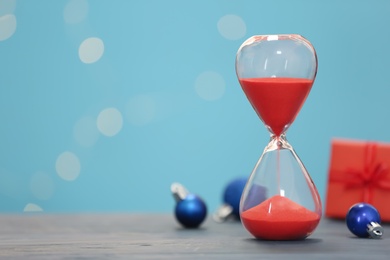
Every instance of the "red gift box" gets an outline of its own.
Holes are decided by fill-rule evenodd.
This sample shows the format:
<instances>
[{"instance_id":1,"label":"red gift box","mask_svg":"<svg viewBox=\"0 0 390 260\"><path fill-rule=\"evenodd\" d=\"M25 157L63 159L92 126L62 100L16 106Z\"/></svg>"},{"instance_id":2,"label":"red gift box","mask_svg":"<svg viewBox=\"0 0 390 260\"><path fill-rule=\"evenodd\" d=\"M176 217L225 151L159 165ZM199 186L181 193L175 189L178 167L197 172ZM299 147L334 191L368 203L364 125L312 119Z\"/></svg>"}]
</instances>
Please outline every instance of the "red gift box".
<instances>
[{"instance_id":1,"label":"red gift box","mask_svg":"<svg viewBox=\"0 0 390 260\"><path fill-rule=\"evenodd\" d=\"M327 197L326 201L325 216L335 218L340 218L344 219L350 207L356 203L363 202L371 204L379 211L382 221L386 222L390 222L390 144L339 139L334 139L332 142L330 164L328 175Z\"/></svg>"}]
</instances>

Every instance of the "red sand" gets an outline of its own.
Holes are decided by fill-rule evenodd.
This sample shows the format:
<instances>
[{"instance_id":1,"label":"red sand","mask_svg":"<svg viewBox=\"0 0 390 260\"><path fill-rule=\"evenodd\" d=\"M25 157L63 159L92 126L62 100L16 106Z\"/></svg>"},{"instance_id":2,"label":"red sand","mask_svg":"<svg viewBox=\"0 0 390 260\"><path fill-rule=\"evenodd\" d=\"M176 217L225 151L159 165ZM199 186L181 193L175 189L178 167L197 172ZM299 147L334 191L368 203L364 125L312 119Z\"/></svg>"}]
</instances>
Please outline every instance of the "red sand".
<instances>
[{"instance_id":1,"label":"red sand","mask_svg":"<svg viewBox=\"0 0 390 260\"><path fill-rule=\"evenodd\" d=\"M309 79L297 78L244 78L239 80L241 85L247 97L257 113L266 125L270 127L275 135L280 136L285 129L285 125L290 125L293 121L301 108L311 89L313 81Z\"/></svg>"},{"instance_id":2,"label":"red sand","mask_svg":"<svg viewBox=\"0 0 390 260\"><path fill-rule=\"evenodd\" d=\"M320 216L314 212L313 212L285 197L277 195L266 200L260 204L248 210L244 211L241 215L241 220L246 229L254 236L259 239L270 240L293 240L304 239L312 233L320 221Z\"/></svg>"}]
</instances>

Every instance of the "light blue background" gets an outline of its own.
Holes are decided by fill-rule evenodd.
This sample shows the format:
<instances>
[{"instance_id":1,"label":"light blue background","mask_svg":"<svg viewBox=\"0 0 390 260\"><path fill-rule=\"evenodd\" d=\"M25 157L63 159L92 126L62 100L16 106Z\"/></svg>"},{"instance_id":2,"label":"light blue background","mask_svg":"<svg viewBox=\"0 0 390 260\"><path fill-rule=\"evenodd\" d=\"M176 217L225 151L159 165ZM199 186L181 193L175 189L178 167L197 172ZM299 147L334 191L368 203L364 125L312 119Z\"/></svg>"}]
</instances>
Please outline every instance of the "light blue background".
<instances>
[{"instance_id":1,"label":"light blue background","mask_svg":"<svg viewBox=\"0 0 390 260\"><path fill-rule=\"evenodd\" d=\"M249 175L268 140L268 134L245 97L236 79L234 64L236 51L244 40L255 34L298 33L309 39L317 50L319 65L317 79L304 107L288 133L288 138L307 168L324 200L331 138L338 137L390 142L389 110L390 1L370 0L319 1L307 0L292 1L228 0L154 0L104 1L0 0L0 37L13 26L9 21L11 16L16 20L15 32L0 43L0 212L19 212L39 210L46 212L100 212L105 211L170 212L175 204L169 190L171 182L179 182L205 199L211 212L220 204L223 187L234 177ZM104 45L104 53L95 63L84 63L79 53L82 42L91 37L99 38ZM104 116L104 111L114 111L120 117L116 121ZM66 180L66 172L73 170L73 180ZM60 162L64 151L70 161ZM97 127L100 114L104 130Z\"/></svg>"}]
</instances>

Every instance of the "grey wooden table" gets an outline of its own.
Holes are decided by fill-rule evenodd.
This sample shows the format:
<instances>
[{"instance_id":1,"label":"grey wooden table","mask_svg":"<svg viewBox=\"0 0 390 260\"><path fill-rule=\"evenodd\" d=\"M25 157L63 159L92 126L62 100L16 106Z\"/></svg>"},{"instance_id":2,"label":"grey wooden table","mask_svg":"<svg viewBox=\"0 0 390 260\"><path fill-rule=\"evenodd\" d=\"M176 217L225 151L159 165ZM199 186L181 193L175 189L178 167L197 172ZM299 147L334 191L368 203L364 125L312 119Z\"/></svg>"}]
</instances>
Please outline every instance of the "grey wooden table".
<instances>
[{"instance_id":1,"label":"grey wooden table","mask_svg":"<svg viewBox=\"0 0 390 260\"><path fill-rule=\"evenodd\" d=\"M385 230L384 237L379 240L355 238L347 229L343 222L323 219L315 233L306 240L285 242L277 241L261 241L253 239L244 229L240 222L231 222L219 224L209 219L204 223L200 229L192 230L183 229L177 224L172 215L150 214L82 214L80 215L0 215L0 259L153 259L286 259L390 259L390 226L384 226Z\"/></svg>"}]
</instances>

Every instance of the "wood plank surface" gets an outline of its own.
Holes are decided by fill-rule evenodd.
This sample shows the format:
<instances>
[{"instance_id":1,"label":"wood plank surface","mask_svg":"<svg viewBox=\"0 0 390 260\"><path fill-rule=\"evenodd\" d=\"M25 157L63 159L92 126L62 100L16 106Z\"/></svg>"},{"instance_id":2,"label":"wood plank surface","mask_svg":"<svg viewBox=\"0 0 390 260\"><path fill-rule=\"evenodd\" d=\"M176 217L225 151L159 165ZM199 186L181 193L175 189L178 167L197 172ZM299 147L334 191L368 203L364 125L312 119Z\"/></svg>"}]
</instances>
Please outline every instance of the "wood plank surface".
<instances>
[{"instance_id":1,"label":"wood plank surface","mask_svg":"<svg viewBox=\"0 0 390 260\"><path fill-rule=\"evenodd\" d=\"M321 221L320 225L313 235L302 241L262 241L253 239L242 226L239 222L216 223L209 218L199 229L183 229L176 222L173 215L165 214L86 214L36 215L0 215L0 259L154 259L284 259L386 259L390 259L390 240L387 236L387 230L390 226L384 226L385 230L384 237L380 240L356 238L348 230L344 222L325 219Z\"/></svg>"}]
</instances>

